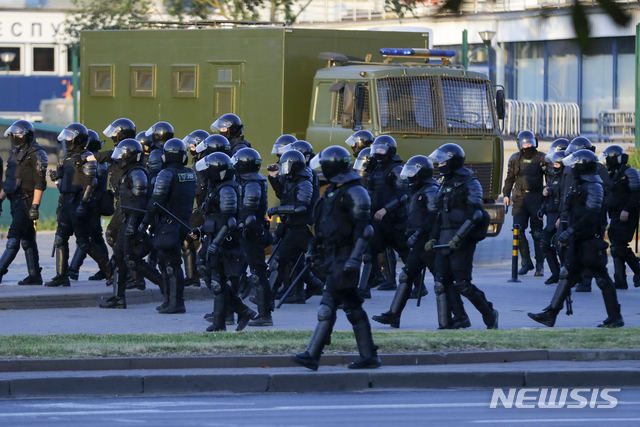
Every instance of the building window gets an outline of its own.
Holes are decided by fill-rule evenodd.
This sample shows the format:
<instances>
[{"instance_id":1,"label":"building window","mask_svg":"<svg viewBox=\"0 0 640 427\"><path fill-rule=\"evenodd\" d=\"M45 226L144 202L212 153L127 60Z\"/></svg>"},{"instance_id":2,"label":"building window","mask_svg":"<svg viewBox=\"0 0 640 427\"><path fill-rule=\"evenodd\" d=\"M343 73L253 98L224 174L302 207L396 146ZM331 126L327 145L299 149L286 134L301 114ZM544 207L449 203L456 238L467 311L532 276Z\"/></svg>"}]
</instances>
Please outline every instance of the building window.
<instances>
[{"instance_id":1,"label":"building window","mask_svg":"<svg viewBox=\"0 0 640 427\"><path fill-rule=\"evenodd\" d=\"M616 39L617 47L617 62L616 91L615 98L616 96L615 108L625 110L635 110L635 94L636 90L635 77L635 37L623 37Z\"/></svg>"},{"instance_id":2,"label":"building window","mask_svg":"<svg viewBox=\"0 0 640 427\"><path fill-rule=\"evenodd\" d=\"M156 65L139 64L141 65L130 65L130 96L135 97L155 97L155 74Z\"/></svg>"},{"instance_id":3,"label":"building window","mask_svg":"<svg viewBox=\"0 0 640 427\"><path fill-rule=\"evenodd\" d=\"M97 96L114 97L114 91L115 65L89 65L89 74L90 78L89 85L89 96Z\"/></svg>"},{"instance_id":4,"label":"building window","mask_svg":"<svg viewBox=\"0 0 640 427\"><path fill-rule=\"evenodd\" d=\"M67 72L70 73L73 71L72 62L72 54L70 50L67 50L67 56L66 54L67 60ZM78 71L80 68L80 55L78 55Z\"/></svg>"},{"instance_id":5,"label":"building window","mask_svg":"<svg viewBox=\"0 0 640 427\"><path fill-rule=\"evenodd\" d=\"M613 43L612 39L594 39L588 52L584 52L582 56L581 109L581 131L591 133L597 132L597 120L600 111L613 108Z\"/></svg>"},{"instance_id":6,"label":"building window","mask_svg":"<svg viewBox=\"0 0 640 427\"><path fill-rule=\"evenodd\" d=\"M0 67L4 67L9 65L9 71L18 72L22 71L21 68L22 61L21 54L21 47L14 47L0 46L0 54L7 52L10 53L14 53L15 55L14 59L9 64L3 63L5 62L0 62Z\"/></svg>"},{"instance_id":7,"label":"building window","mask_svg":"<svg viewBox=\"0 0 640 427\"><path fill-rule=\"evenodd\" d=\"M198 65L182 64L172 65L172 96L175 97L196 98L198 95Z\"/></svg>"},{"instance_id":8,"label":"building window","mask_svg":"<svg viewBox=\"0 0 640 427\"><path fill-rule=\"evenodd\" d=\"M55 72L55 47L33 47L33 72Z\"/></svg>"},{"instance_id":9,"label":"building window","mask_svg":"<svg viewBox=\"0 0 640 427\"><path fill-rule=\"evenodd\" d=\"M547 41L548 57L547 96L547 101L552 102L567 102L578 103L579 71L578 64L578 49L576 43L572 40Z\"/></svg>"},{"instance_id":10,"label":"building window","mask_svg":"<svg viewBox=\"0 0 640 427\"><path fill-rule=\"evenodd\" d=\"M543 44L540 42L527 42L514 44L515 91L515 99L522 101L544 101L544 67Z\"/></svg>"}]
</instances>

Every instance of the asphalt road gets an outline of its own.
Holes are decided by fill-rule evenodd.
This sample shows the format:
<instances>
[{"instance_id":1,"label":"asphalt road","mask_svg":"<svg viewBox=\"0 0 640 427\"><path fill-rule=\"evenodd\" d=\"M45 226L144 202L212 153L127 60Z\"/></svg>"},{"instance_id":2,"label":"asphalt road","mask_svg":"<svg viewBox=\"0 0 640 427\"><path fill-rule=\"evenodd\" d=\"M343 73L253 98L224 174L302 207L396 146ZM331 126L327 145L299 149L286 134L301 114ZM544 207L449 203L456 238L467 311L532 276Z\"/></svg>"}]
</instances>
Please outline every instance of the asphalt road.
<instances>
[{"instance_id":1,"label":"asphalt road","mask_svg":"<svg viewBox=\"0 0 640 427\"><path fill-rule=\"evenodd\" d=\"M597 408L597 404L608 404L608 401L597 401L595 407L547 409L490 408L493 393L492 389L478 390L428 390L372 391L350 393L230 394L180 396L79 398L49 399L13 399L0 401L0 426L83 426L144 425L205 426L308 427L400 426L407 427L431 425L444 426L471 425L540 425L585 426L637 426L640 422L640 389L625 389L610 394L617 399L617 406L611 409Z\"/></svg>"}]
</instances>

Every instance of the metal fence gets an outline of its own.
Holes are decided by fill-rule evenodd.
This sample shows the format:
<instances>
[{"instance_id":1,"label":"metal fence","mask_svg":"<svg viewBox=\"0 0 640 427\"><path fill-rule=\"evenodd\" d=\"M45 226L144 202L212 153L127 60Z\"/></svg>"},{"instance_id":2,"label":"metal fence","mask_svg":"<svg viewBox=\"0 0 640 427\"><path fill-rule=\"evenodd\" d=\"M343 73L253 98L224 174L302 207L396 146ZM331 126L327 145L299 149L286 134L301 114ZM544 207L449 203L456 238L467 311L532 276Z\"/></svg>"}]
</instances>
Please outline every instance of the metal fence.
<instances>
[{"instance_id":1,"label":"metal fence","mask_svg":"<svg viewBox=\"0 0 640 427\"><path fill-rule=\"evenodd\" d=\"M488 81L440 76L428 76L392 77L377 79L377 95L380 123L382 132L406 132L422 134L485 134L495 132L497 128L497 121L492 106L494 102L492 87Z\"/></svg>"},{"instance_id":2,"label":"metal fence","mask_svg":"<svg viewBox=\"0 0 640 427\"><path fill-rule=\"evenodd\" d=\"M598 119L598 140L604 142L635 142L635 111L631 110L604 110L599 112Z\"/></svg>"},{"instance_id":3,"label":"metal fence","mask_svg":"<svg viewBox=\"0 0 640 427\"><path fill-rule=\"evenodd\" d=\"M531 130L535 134L547 138L570 137L577 137L580 133L580 111L579 106L575 103L543 102L530 102L524 101L506 100L506 113L504 123L504 133L509 134L516 135L521 131L525 129Z\"/></svg>"}]
</instances>

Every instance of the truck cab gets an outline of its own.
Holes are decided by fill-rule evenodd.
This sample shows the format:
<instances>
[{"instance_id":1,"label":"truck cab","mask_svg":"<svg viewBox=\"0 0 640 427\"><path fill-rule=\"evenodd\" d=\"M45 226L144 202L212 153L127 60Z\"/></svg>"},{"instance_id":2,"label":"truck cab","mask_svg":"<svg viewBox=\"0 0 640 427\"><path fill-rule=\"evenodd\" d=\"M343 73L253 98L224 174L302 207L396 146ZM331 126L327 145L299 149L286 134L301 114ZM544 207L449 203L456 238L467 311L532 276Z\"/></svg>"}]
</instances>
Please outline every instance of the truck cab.
<instances>
[{"instance_id":1,"label":"truck cab","mask_svg":"<svg viewBox=\"0 0 640 427\"><path fill-rule=\"evenodd\" d=\"M501 119L495 97L502 101L502 94L494 95L494 88L486 76L480 73L467 71L461 67L451 66L446 58L439 64L390 62L391 55L382 63L352 62L339 55L339 60L329 61L329 66L317 71L313 81L312 100L306 138L322 146L341 145L357 130L367 129L375 136L390 135L398 142L398 153L405 161L415 155L428 155L442 144L455 142L465 150L466 166L474 171L483 188L484 207L491 217L488 236L498 235L504 220L504 205L495 203L501 191L503 145L498 124Z\"/></svg>"}]
</instances>

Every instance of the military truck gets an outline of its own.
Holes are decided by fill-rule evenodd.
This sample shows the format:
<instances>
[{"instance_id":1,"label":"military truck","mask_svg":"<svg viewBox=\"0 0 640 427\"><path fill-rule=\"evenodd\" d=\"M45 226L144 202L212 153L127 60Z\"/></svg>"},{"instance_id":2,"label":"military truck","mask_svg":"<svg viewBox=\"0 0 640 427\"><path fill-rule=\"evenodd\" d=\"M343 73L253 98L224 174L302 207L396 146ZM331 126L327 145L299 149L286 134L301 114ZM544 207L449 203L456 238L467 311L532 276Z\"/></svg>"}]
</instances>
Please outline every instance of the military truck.
<instances>
[{"instance_id":1,"label":"military truck","mask_svg":"<svg viewBox=\"0 0 640 427\"><path fill-rule=\"evenodd\" d=\"M500 193L503 149L498 123L494 90L486 76L451 65L446 54L429 50L428 34L397 32L301 29L288 27L239 27L232 28L154 29L83 32L81 38L82 77L81 87L80 120L90 128L102 129L118 116L133 119L139 129L145 129L160 120L171 122L179 138L198 128L208 130L211 123L224 113L232 112L240 116L245 126L245 138L262 154L265 174L274 141L282 134L288 133L309 141L317 152L330 145L342 145L355 130L368 129L375 135L388 134L397 139L399 154L406 160L416 154L427 155L443 143L453 142L462 146L466 153L468 166L476 172L483 186L485 207L491 215L490 235L498 234L504 219L503 205L494 203Z\"/></svg>"}]
</instances>

